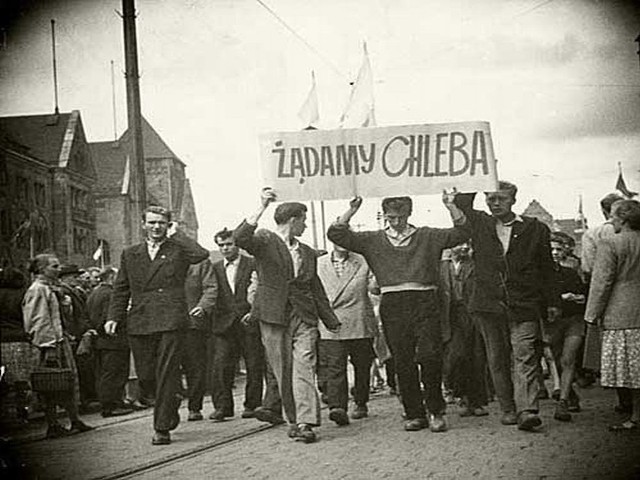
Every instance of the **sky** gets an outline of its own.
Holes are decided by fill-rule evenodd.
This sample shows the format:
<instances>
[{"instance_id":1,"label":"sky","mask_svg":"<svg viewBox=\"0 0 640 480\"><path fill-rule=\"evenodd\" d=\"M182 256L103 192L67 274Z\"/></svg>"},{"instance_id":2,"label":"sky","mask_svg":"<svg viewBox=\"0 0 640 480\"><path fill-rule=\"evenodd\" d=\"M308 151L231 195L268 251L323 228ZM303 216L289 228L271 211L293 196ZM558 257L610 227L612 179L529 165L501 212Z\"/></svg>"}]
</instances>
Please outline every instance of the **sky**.
<instances>
[{"instance_id":1,"label":"sky","mask_svg":"<svg viewBox=\"0 0 640 480\"><path fill-rule=\"evenodd\" d=\"M579 195L583 196L584 211L591 225L601 223L598 200L614 189L620 161L628 188L640 191L640 66L635 39L640 32L640 2L608 0L318 0L137 0L142 112L170 147L187 165L199 220L201 244L213 248L213 234L224 227L232 227L257 208L261 184L257 137L264 132L299 130L304 127L296 116L311 85L311 70L315 71L319 98L321 128L336 128L362 60L362 43L366 41L373 71L376 118L379 126L484 120L490 122L500 177L519 185L517 212L535 198L557 218L576 218ZM80 110L89 142L114 139L110 60L115 63L117 135L126 128L123 38L120 1L3 0L0 15L6 45L0 52L0 115L35 114L53 112L50 19L56 19L60 111ZM437 195L416 198L412 221L417 225L449 226L448 215ZM365 199L365 205L353 222L373 229L380 199ZM327 222L346 208L347 200L326 202ZM483 207L480 195L475 206Z\"/></svg>"}]
</instances>

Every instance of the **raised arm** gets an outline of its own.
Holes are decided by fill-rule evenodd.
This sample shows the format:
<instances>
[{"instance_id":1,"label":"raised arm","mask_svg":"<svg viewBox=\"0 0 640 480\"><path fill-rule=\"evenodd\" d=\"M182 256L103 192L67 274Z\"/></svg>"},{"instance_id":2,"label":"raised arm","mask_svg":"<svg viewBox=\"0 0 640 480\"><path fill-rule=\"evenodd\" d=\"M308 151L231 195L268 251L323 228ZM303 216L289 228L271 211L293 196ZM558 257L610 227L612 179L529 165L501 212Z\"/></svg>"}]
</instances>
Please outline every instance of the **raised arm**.
<instances>
[{"instance_id":1,"label":"raised arm","mask_svg":"<svg viewBox=\"0 0 640 480\"><path fill-rule=\"evenodd\" d=\"M183 232L181 230L175 229L169 238L176 244L179 246L185 255L189 264L196 264L201 262L209 257L209 251L200 245L194 240L189 237Z\"/></svg>"},{"instance_id":2,"label":"raised arm","mask_svg":"<svg viewBox=\"0 0 640 480\"><path fill-rule=\"evenodd\" d=\"M350 229L349 222L353 216L357 213L362 204L362 198L358 196L350 201L348 209L341 215L337 219L329 228L327 232L327 236L330 241L350 251L363 254L360 241L357 234Z\"/></svg>"},{"instance_id":3,"label":"raised arm","mask_svg":"<svg viewBox=\"0 0 640 480\"><path fill-rule=\"evenodd\" d=\"M270 204L277 200L276 192L271 187L265 187L261 190L260 201L260 205L254 214L250 215L234 230L234 238L236 245L255 256L261 247L261 243L258 238L254 235L258 222Z\"/></svg>"}]
</instances>

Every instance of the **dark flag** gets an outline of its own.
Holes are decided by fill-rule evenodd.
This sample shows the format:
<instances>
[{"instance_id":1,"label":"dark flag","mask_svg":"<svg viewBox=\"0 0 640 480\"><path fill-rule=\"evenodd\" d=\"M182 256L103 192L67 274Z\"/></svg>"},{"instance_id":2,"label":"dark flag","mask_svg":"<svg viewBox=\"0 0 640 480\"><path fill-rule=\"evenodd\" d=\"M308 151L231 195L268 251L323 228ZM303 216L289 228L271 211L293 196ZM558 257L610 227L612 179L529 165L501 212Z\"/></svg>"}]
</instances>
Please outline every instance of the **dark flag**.
<instances>
[{"instance_id":1,"label":"dark flag","mask_svg":"<svg viewBox=\"0 0 640 480\"><path fill-rule=\"evenodd\" d=\"M637 193L639 192L634 192L629 190L627 187L625 182L623 178L622 171L620 171L618 177L615 188L627 198L630 199L639 194Z\"/></svg>"}]
</instances>

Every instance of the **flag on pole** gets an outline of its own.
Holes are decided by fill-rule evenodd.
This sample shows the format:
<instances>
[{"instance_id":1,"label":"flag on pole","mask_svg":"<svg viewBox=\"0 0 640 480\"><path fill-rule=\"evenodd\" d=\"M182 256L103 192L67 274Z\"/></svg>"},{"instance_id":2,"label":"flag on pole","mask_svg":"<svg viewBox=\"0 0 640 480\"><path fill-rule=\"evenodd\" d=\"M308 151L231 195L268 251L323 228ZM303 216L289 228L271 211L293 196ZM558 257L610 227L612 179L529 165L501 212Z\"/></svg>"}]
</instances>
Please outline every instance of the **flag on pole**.
<instances>
[{"instance_id":1,"label":"flag on pole","mask_svg":"<svg viewBox=\"0 0 640 480\"><path fill-rule=\"evenodd\" d=\"M630 199L639 194L638 192L634 192L628 189L624 180L622 172L621 164L619 162L619 173L615 188L624 196L628 199Z\"/></svg>"},{"instance_id":2,"label":"flag on pole","mask_svg":"<svg viewBox=\"0 0 640 480\"><path fill-rule=\"evenodd\" d=\"M348 103L340 120L340 126L344 128L349 128L368 127L376 125L374 106L373 83L373 76L366 43L363 44L364 54L363 62L359 71L356 81L353 86Z\"/></svg>"},{"instance_id":3,"label":"flag on pole","mask_svg":"<svg viewBox=\"0 0 640 480\"><path fill-rule=\"evenodd\" d=\"M121 188L121 195L125 195L129 193L130 175L130 159L128 155L127 154L126 160L122 183Z\"/></svg>"},{"instance_id":4,"label":"flag on pole","mask_svg":"<svg viewBox=\"0 0 640 480\"><path fill-rule=\"evenodd\" d=\"M102 257L103 253L103 244L102 240L100 240L98 248L97 248L92 257L94 261L97 261Z\"/></svg>"},{"instance_id":5,"label":"flag on pole","mask_svg":"<svg viewBox=\"0 0 640 480\"><path fill-rule=\"evenodd\" d=\"M315 74L312 70L312 86L305 101L299 111L298 116L303 123L305 127L312 127L317 128L319 121L319 104L317 96Z\"/></svg>"}]
</instances>

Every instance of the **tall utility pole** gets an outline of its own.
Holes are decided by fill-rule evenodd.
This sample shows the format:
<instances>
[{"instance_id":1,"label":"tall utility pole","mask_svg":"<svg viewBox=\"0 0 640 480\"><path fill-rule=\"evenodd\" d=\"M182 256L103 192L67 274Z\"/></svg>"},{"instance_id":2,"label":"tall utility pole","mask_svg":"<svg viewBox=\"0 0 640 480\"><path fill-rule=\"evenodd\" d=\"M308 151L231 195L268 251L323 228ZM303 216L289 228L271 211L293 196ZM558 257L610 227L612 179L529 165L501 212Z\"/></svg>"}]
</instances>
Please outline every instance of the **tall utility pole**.
<instances>
[{"instance_id":1,"label":"tall utility pole","mask_svg":"<svg viewBox=\"0 0 640 480\"><path fill-rule=\"evenodd\" d=\"M53 77L54 89L54 114L59 115L58 91L57 72L56 44L55 37L55 20L51 18L51 27L52 49Z\"/></svg>"},{"instance_id":2,"label":"tall utility pole","mask_svg":"<svg viewBox=\"0 0 640 480\"><path fill-rule=\"evenodd\" d=\"M139 219L147 206L146 197L146 188L145 165L143 148L141 102L140 97L136 27L135 0L122 0L123 12L125 56L125 69L127 100L128 127L130 139L133 180L135 188L135 214Z\"/></svg>"}]
</instances>

